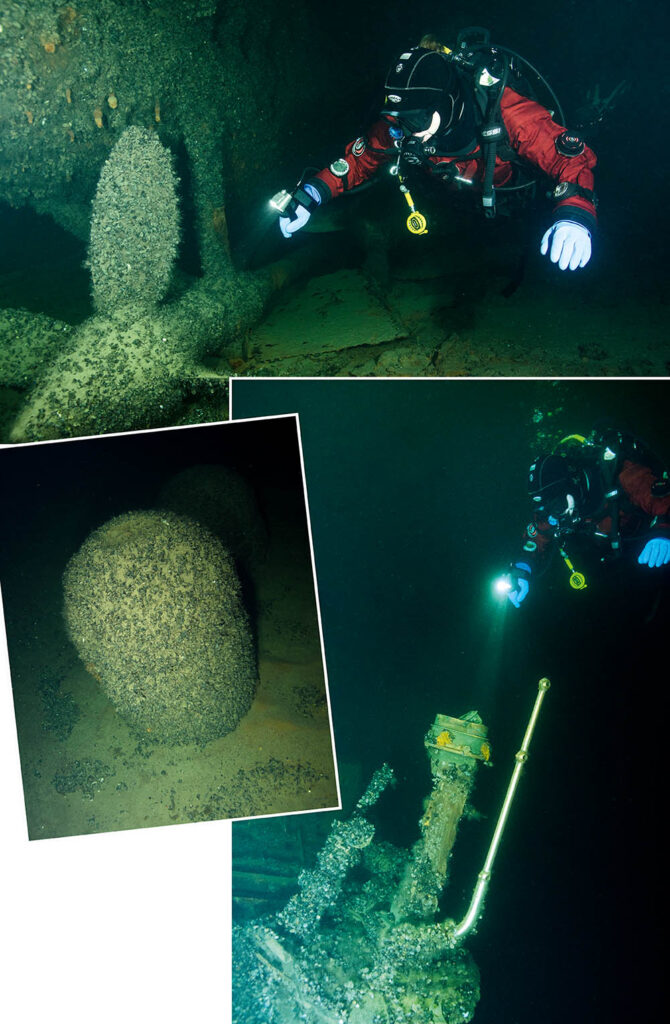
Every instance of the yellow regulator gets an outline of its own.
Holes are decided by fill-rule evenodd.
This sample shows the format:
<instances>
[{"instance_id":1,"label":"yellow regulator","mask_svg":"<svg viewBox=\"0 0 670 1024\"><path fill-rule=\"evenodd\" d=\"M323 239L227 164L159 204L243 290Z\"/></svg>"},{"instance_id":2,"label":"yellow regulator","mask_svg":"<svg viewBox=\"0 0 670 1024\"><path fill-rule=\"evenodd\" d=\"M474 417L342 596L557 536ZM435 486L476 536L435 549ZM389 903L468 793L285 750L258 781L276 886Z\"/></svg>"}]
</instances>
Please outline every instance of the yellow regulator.
<instances>
[{"instance_id":1,"label":"yellow regulator","mask_svg":"<svg viewBox=\"0 0 670 1024\"><path fill-rule=\"evenodd\" d=\"M413 234L420 235L427 233L427 222L425 217L421 213L417 211L410 193L406 186L401 181L400 188L411 210L406 222L408 230Z\"/></svg>"},{"instance_id":2,"label":"yellow regulator","mask_svg":"<svg viewBox=\"0 0 670 1024\"><path fill-rule=\"evenodd\" d=\"M567 567L570 572L569 583L572 588L578 590L586 589L587 585L586 578L584 574L576 570L570 559L564 549L560 547L560 553Z\"/></svg>"}]
</instances>

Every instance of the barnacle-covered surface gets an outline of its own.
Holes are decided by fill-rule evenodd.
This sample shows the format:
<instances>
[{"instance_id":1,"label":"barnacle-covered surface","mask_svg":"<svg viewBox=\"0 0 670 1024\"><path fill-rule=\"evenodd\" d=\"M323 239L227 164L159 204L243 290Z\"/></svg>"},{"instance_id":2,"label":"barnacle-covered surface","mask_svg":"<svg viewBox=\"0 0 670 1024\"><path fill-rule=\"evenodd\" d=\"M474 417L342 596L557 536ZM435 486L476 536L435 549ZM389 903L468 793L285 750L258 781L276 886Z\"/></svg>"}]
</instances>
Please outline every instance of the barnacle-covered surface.
<instances>
[{"instance_id":1,"label":"barnacle-covered surface","mask_svg":"<svg viewBox=\"0 0 670 1024\"><path fill-rule=\"evenodd\" d=\"M16 207L26 204L53 217L80 238L88 238L89 207L104 160L128 125L144 126L181 155L193 187L190 195L201 234L201 256L209 266L222 265L228 257L217 236L225 199L224 177L239 184L240 169L249 174L246 157L247 140L239 131L251 110L269 157L286 125L279 115L279 93L275 91L276 102L259 103L263 72L270 75L289 60L285 44L297 32L266 2L263 18L257 4L252 14L243 3L227 3L217 18L217 3L199 0L178 3L135 0L85 0L69 5L52 0L5 0L0 9L2 60L0 75L0 104L3 114L3 159L0 165L0 199ZM283 74L282 99L298 88Z\"/></svg>"},{"instance_id":2,"label":"barnacle-covered surface","mask_svg":"<svg viewBox=\"0 0 670 1024\"><path fill-rule=\"evenodd\" d=\"M298 889L276 913L266 913L273 901L277 905L287 890L292 836L301 839L292 848L295 861L305 854L305 843L299 825L280 836L276 822L237 825L234 836L234 895L239 894L239 920L233 934L233 1021L270 1024L406 1024L419 1020L427 1024L455 1024L472 1020L479 995L479 973L469 953L452 942L451 922L434 921L434 911L422 921L398 921L391 909L413 855L408 851L378 839L369 813L394 777L386 764L378 770L350 817L336 817L311 867L304 867L297 879ZM265 915L253 911L252 897L264 899ZM320 832L318 821L312 829L308 823L302 833Z\"/></svg>"},{"instance_id":3,"label":"barnacle-covered surface","mask_svg":"<svg viewBox=\"0 0 670 1024\"><path fill-rule=\"evenodd\" d=\"M36 440L226 417L228 360L242 357L248 326L258 319L268 298L298 268L248 274L236 269L231 258L228 206L271 168L301 94L300 83L287 73L292 47L306 40L310 28L304 18L294 27L268 2L252 13L241 2L219 6L209 0L169 3L111 0L64 5L50 0L12 1L0 8L0 110L3 122L3 153L0 162L0 202L46 215L87 245L96 318L80 301L85 279L75 247L36 221L26 221L35 232L34 259L3 288L4 304L13 308L2 328L13 344L0 360L0 384L5 390L2 428L6 441ZM68 324L81 326L71 334L51 328L27 311L48 314L34 294L51 275L58 282L51 298ZM208 351L225 357L223 373L202 365ZM171 281L181 302L158 309ZM52 246L52 271L40 252L41 238ZM184 254L179 280L173 278L178 244ZM23 320L19 343L14 326L17 315ZM267 92L268 81L283 85Z\"/></svg>"},{"instance_id":4,"label":"barnacle-covered surface","mask_svg":"<svg viewBox=\"0 0 670 1024\"><path fill-rule=\"evenodd\" d=\"M121 716L138 732L168 743L205 743L232 731L251 706L258 680L253 641L248 616L242 604L241 588L232 557L217 538L193 520L165 511L128 512L107 522L91 534L69 562L64 575L64 611L70 637L91 674L95 676Z\"/></svg>"},{"instance_id":5,"label":"barnacle-covered surface","mask_svg":"<svg viewBox=\"0 0 670 1024\"><path fill-rule=\"evenodd\" d=\"M29 835L38 838L335 807L339 802L315 588L293 417L245 425L228 424L6 450L8 501L0 569ZM265 529L262 557L239 574L222 540L201 523L164 508L157 498L163 487L189 459L196 469L205 457L224 479L240 477L254 490ZM38 481L36 504L27 476ZM253 472L245 460L253 453Z\"/></svg>"},{"instance_id":6,"label":"barnacle-covered surface","mask_svg":"<svg viewBox=\"0 0 670 1024\"><path fill-rule=\"evenodd\" d=\"M267 553L267 530L253 488L241 474L227 467L205 464L191 467L176 474L165 483L156 499L158 505L179 514L190 516L211 530L223 543L238 563L248 572L262 563Z\"/></svg>"},{"instance_id":7,"label":"barnacle-covered surface","mask_svg":"<svg viewBox=\"0 0 670 1024\"><path fill-rule=\"evenodd\" d=\"M170 152L146 129L131 125L123 132L101 172L92 208L89 254L94 305L98 311L109 311L133 301L151 308L163 299L169 285L180 235L176 177Z\"/></svg>"}]
</instances>

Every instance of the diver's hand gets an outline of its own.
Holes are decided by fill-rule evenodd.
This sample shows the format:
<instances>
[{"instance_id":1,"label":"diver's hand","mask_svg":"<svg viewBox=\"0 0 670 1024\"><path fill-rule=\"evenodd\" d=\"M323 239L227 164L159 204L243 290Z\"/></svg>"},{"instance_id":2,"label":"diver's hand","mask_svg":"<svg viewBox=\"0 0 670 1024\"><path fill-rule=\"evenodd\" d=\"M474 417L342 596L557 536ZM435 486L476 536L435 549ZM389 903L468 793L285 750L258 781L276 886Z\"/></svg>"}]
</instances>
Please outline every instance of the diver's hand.
<instances>
[{"instance_id":1,"label":"diver's hand","mask_svg":"<svg viewBox=\"0 0 670 1024\"><path fill-rule=\"evenodd\" d=\"M638 563L647 565L650 567L659 567L670 563L670 539L663 537L657 537L647 542L638 558Z\"/></svg>"},{"instance_id":2,"label":"diver's hand","mask_svg":"<svg viewBox=\"0 0 670 1024\"><path fill-rule=\"evenodd\" d=\"M574 270L584 267L589 261L591 254L591 233L582 225L572 220L558 220L545 233L541 242L541 255L548 255L553 263L557 263L561 270L569 269Z\"/></svg>"},{"instance_id":3,"label":"diver's hand","mask_svg":"<svg viewBox=\"0 0 670 1024\"><path fill-rule=\"evenodd\" d=\"M507 593L508 600L518 609L529 592L529 580L531 572L531 567L526 563L516 563L513 568L517 570L517 573L511 572L511 577L514 588Z\"/></svg>"},{"instance_id":4,"label":"diver's hand","mask_svg":"<svg viewBox=\"0 0 670 1024\"><path fill-rule=\"evenodd\" d=\"M293 199L288 209L290 216L279 217L280 230L285 238L290 238L292 234L304 227L310 218L313 207L321 204L321 196L317 188L309 183L305 183L296 189L293 195Z\"/></svg>"},{"instance_id":5,"label":"diver's hand","mask_svg":"<svg viewBox=\"0 0 670 1024\"><path fill-rule=\"evenodd\" d=\"M517 581L517 588L508 593L508 600L518 609L527 595L529 590L529 584L528 580L522 578Z\"/></svg>"},{"instance_id":6,"label":"diver's hand","mask_svg":"<svg viewBox=\"0 0 670 1024\"><path fill-rule=\"evenodd\" d=\"M289 217L280 217L279 222L280 230L285 238L290 238L293 233L301 229L308 221L311 215L310 211L301 205L297 205L293 213L293 219Z\"/></svg>"}]
</instances>

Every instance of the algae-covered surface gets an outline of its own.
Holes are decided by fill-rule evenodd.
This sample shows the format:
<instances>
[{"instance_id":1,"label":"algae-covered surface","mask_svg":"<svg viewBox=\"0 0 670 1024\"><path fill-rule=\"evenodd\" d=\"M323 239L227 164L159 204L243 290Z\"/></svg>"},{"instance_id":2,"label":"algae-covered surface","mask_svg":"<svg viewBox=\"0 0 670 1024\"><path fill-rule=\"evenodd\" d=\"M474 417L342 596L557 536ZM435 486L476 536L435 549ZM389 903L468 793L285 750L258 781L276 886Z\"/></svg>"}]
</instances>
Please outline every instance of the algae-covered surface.
<instances>
[{"instance_id":1,"label":"algae-covered surface","mask_svg":"<svg viewBox=\"0 0 670 1024\"><path fill-rule=\"evenodd\" d=\"M521 227L507 221L493 228L479 224L476 211L458 222L462 232L438 224L434 235L414 239L394 238L364 254L348 238L330 267L319 268L323 248L333 244L326 234L312 234L293 240L314 271L279 291L260 321L245 328L241 352L236 354L212 332L209 354L197 370L179 370L170 348L171 302L132 322L133 333L119 331L91 316L84 271L74 261L82 252L73 248L73 291L53 294L49 265L13 274L10 291L21 310L6 311L2 321L3 351L0 358L4 387L0 388L0 429L5 440L30 436L22 426L48 425L51 435L108 431L111 421L122 423L121 428L219 420L227 416L227 376L584 376L665 376L668 371L665 288L650 264L640 261L640 273L631 281L610 255L597 250L593 266L575 274L561 273L520 237ZM33 411L46 368L70 365L58 355L71 344L72 332L91 352L81 351L77 405L73 414L66 403L66 376L61 374L45 420ZM216 293L199 292L197 316L218 318ZM131 388L116 364L132 356L137 368ZM195 293L194 282L183 276L177 288ZM275 257L282 254L281 242L276 241Z\"/></svg>"},{"instance_id":2,"label":"algae-covered surface","mask_svg":"<svg viewBox=\"0 0 670 1024\"><path fill-rule=\"evenodd\" d=\"M150 728L141 728L120 715L101 687L96 668L79 658L63 621L63 569L97 520L108 520L109 501L155 504L160 489L172 471L132 460L137 434L111 440L128 444L114 474L106 457L97 455L102 439L73 442L82 454L81 476L73 472L67 484L57 482L65 464L59 459L67 445L5 450L5 456L36 456L36 460L6 477L13 485L3 528L12 545L4 551L1 577L29 835L33 839L338 806L338 797L313 574L299 471L288 481L275 478L254 486L267 530L267 546L259 547L252 569L242 574L244 600L249 613L258 666L258 684L251 708L233 731L207 742L170 745L156 741ZM180 438L173 431L143 436L157 461L162 436L168 461ZM199 431L229 431L233 424L187 431L185 443L197 446ZM33 494L43 494L43 505L30 508ZM286 473L289 462L278 460L278 473ZM24 489L17 500L15 485L23 481Z\"/></svg>"},{"instance_id":3,"label":"algae-covered surface","mask_svg":"<svg viewBox=\"0 0 670 1024\"><path fill-rule=\"evenodd\" d=\"M462 231L440 224L436 236L404 239L395 235L382 272L368 264L294 285L251 333L245 374L387 376L665 376L668 372L669 356L666 325L667 289L655 280L656 271L644 260L634 282L615 265L612 254L596 253L597 264L579 273L563 273L541 259L538 240L521 238L523 226L506 221L494 228L480 222L474 209L470 218L462 214L457 222ZM303 244L316 248L323 236L312 236ZM395 196L390 195L388 216L393 217ZM442 216L448 216L447 196Z\"/></svg>"},{"instance_id":4,"label":"algae-covered surface","mask_svg":"<svg viewBox=\"0 0 670 1024\"><path fill-rule=\"evenodd\" d=\"M254 355L261 361L292 360L302 357L314 358L329 353L342 353L351 348L360 348L362 344L375 346L402 340L406 333L400 320L395 320L386 305L374 293L373 283L367 281L362 273L350 269L312 279L268 315L264 322L253 332L252 341Z\"/></svg>"}]
</instances>

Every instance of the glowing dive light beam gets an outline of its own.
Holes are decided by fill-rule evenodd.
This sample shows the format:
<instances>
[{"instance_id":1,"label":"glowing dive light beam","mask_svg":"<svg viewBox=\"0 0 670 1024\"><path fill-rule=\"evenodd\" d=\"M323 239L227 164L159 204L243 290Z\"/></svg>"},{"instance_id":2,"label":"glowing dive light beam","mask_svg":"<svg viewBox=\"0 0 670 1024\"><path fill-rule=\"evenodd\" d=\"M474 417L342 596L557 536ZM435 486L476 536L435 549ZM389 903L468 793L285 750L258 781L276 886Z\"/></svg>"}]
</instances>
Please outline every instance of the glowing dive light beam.
<instances>
[{"instance_id":1,"label":"glowing dive light beam","mask_svg":"<svg viewBox=\"0 0 670 1024\"><path fill-rule=\"evenodd\" d=\"M512 589L512 584L509 575L503 575L496 579L493 584L493 590L497 595L504 596L508 594Z\"/></svg>"},{"instance_id":2,"label":"glowing dive light beam","mask_svg":"<svg viewBox=\"0 0 670 1024\"><path fill-rule=\"evenodd\" d=\"M498 579L484 581L477 602L472 609L470 634L477 637L477 653L476 664L473 668L472 683L474 689L475 703L495 703L500 699L499 686L501 676L500 667L503 656L506 626L509 626L508 597L513 585L510 578L503 573Z\"/></svg>"}]
</instances>

